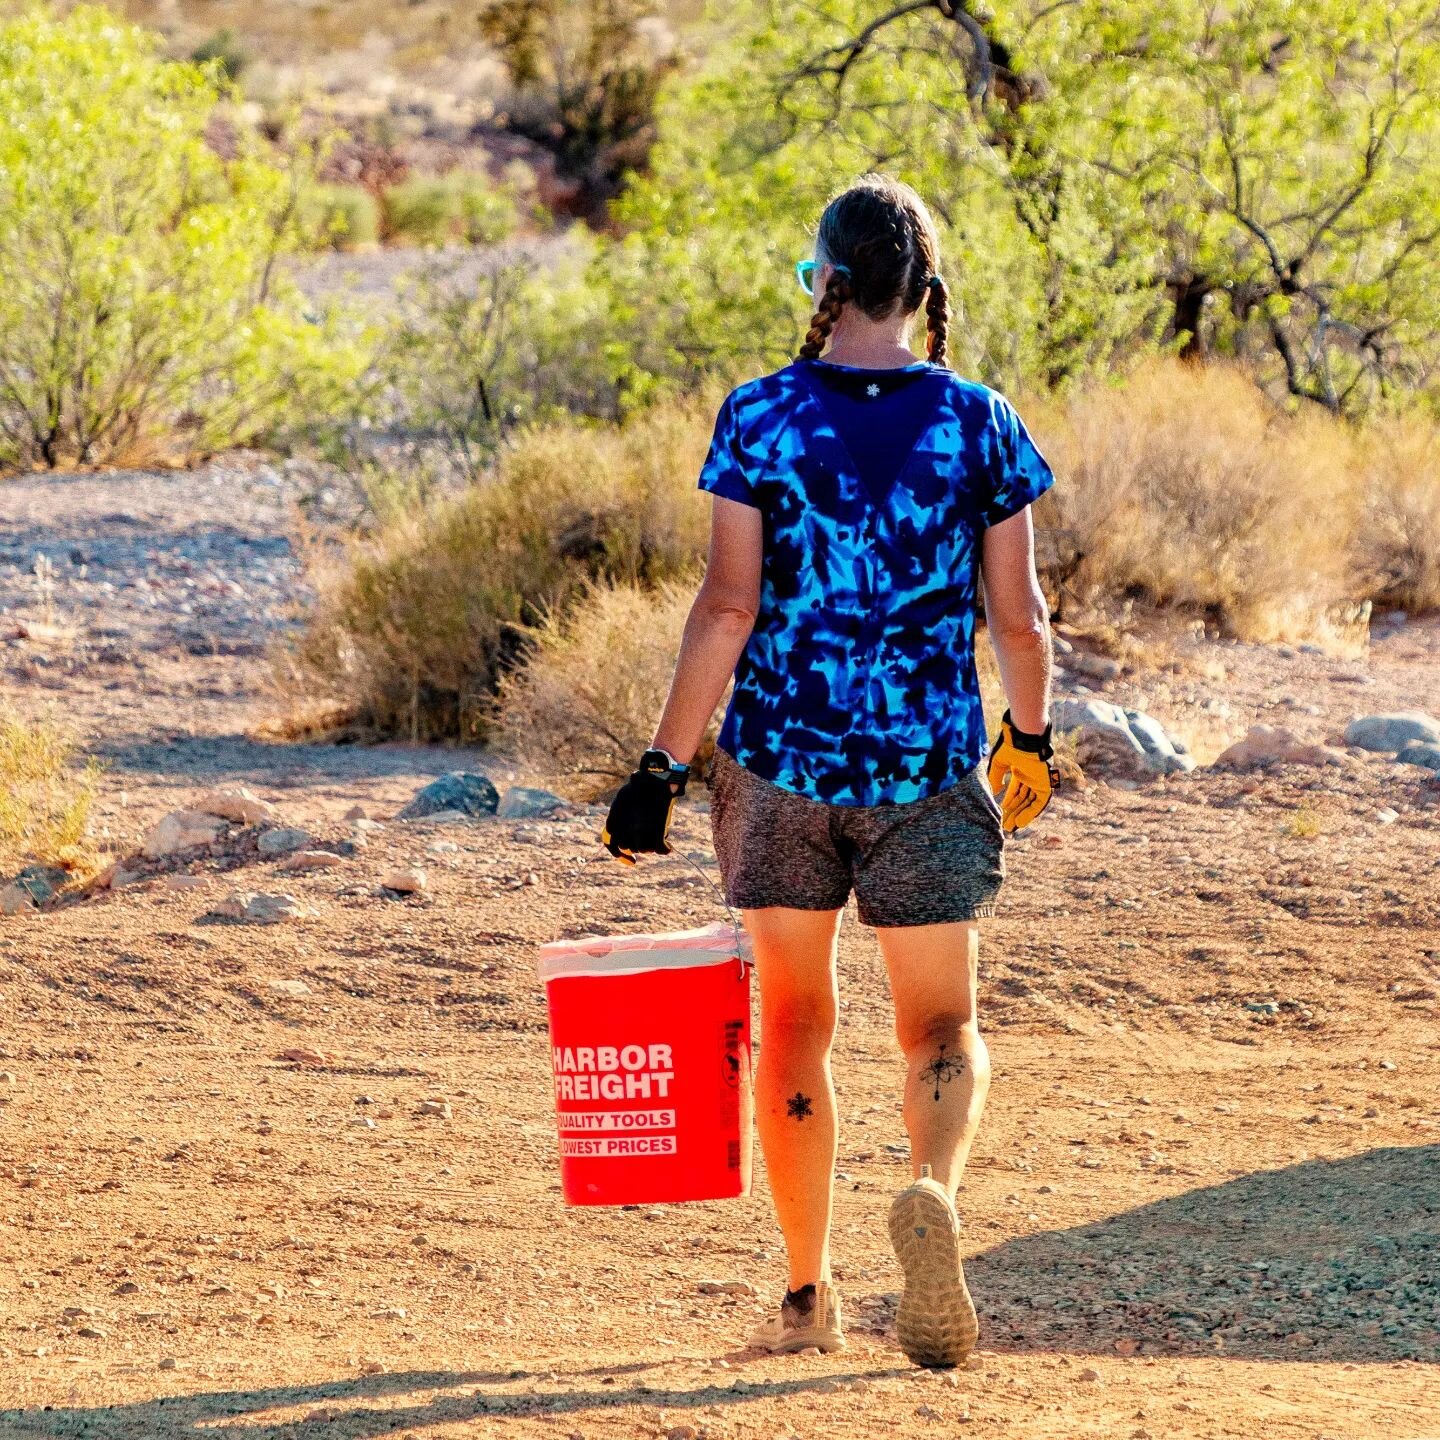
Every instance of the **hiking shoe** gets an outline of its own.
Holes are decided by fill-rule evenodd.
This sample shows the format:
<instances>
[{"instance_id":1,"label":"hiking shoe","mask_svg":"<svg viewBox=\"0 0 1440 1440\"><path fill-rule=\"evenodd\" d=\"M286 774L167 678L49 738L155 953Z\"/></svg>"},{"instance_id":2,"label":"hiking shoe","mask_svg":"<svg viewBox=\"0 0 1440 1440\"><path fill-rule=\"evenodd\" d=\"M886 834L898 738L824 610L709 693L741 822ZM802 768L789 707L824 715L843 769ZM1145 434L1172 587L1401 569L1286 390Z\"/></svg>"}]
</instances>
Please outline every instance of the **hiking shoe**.
<instances>
[{"instance_id":1,"label":"hiking shoe","mask_svg":"<svg viewBox=\"0 0 1440 1440\"><path fill-rule=\"evenodd\" d=\"M821 1282L793 1292L787 1291L778 1315L755 1331L751 1338L751 1346L777 1354L792 1353L812 1346L827 1353L845 1348L839 1295L829 1282Z\"/></svg>"},{"instance_id":2,"label":"hiking shoe","mask_svg":"<svg viewBox=\"0 0 1440 1440\"><path fill-rule=\"evenodd\" d=\"M964 1279L959 1250L958 1217L947 1191L931 1177L930 1166L922 1166L922 1176L901 1192L891 1204L889 1230L895 1253L905 1275L905 1289L897 1313L897 1333L902 1350L915 1364L944 1369L962 1364L978 1339L978 1319Z\"/></svg>"}]
</instances>

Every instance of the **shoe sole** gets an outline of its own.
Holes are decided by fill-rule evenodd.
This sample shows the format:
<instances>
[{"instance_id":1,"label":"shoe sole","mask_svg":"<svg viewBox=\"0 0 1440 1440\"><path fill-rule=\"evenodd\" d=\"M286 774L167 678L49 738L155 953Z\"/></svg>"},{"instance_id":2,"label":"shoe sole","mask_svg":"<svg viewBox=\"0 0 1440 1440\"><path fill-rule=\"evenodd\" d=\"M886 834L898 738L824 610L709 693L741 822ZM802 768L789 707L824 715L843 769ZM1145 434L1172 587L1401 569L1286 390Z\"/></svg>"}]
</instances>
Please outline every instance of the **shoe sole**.
<instances>
[{"instance_id":1,"label":"shoe sole","mask_svg":"<svg viewBox=\"0 0 1440 1440\"><path fill-rule=\"evenodd\" d=\"M793 1332L782 1341L773 1345L759 1341L752 1341L752 1348L762 1349L774 1355L790 1354L812 1347L824 1353L831 1353L846 1349L846 1342L843 1335L832 1330L817 1329L805 1332Z\"/></svg>"},{"instance_id":2,"label":"shoe sole","mask_svg":"<svg viewBox=\"0 0 1440 1440\"><path fill-rule=\"evenodd\" d=\"M948 1368L962 1364L978 1340L978 1318L964 1278L960 1256L958 1222L945 1190L936 1182L922 1178L898 1194L889 1214L889 1231L895 1253L905 1275L905 1290L897 1312L897 1334L902 1350L915 1364L930 1368Z\"/></svg>"}]
</instances>

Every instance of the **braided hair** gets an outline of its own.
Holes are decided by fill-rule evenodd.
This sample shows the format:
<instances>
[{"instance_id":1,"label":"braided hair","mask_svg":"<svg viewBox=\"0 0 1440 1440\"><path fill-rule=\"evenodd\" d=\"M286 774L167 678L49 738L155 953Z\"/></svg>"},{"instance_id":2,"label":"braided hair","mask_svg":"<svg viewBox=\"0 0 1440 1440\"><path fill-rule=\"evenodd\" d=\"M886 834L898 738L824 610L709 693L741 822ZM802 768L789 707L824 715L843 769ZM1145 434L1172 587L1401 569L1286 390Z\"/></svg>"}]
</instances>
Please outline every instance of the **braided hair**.
<instances>
[{"instance_id":1,"label":"braided hair","mask_svg":"<svg viewBox=\"0 0 1440 1440\"><path fill-rule=\"evenodd\" d=\"M916 313L923 304L926 314L928 359L936 365L946 364L949 316L948 289L938 274L939 244L935 226L923 201L912 188L887 176L870 174L832 199L823 212L816 235L816 257L834 267L799 352L799 358L818 360L847 303L876 320Z\"/></svg>"}]
</instances>

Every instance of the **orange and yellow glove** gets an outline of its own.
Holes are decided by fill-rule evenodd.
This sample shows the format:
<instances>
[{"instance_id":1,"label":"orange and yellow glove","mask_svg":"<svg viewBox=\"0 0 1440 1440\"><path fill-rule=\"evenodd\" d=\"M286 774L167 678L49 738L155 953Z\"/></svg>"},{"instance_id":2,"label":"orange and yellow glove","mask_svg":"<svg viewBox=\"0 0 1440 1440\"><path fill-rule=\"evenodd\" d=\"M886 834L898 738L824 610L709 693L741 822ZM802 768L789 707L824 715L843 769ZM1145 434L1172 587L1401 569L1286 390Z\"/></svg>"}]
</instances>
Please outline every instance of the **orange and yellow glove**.
<instances>
[{"instance_id":1,"label":"orange and yellow glove","mask_svg":"<svg viewBox=\"0 0 1440 1440\"><path fill-rule=\"evenodd\" d=\"M1042 735L1031 735L1015 727L1008 708L1002 719L1000 733L993 745L987 768L987 779L997 799L1002 799L1002 825L1005 832L1012 833L1027 826L1045 810L1059 781L1059 774L1052 764L1051 728L1048 724Z\"/></svg>"}]
</instances>

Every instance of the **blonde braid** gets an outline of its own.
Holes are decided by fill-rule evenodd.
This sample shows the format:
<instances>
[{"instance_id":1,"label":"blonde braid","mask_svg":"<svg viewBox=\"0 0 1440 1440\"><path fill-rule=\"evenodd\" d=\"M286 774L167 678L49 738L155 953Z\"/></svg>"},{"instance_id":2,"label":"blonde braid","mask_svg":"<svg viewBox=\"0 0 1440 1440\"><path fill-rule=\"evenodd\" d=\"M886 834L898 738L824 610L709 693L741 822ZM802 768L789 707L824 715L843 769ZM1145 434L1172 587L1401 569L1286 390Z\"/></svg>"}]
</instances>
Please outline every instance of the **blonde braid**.
<instances>
[{"instance_id":1,"label":"blonde braid","mask_svg":"<svg viewBox=\"0 0 1440 1440\"><path fill-rule=\"evenodd\" d=\"M814 315L799 354L799 359L814 360L819 359L834 326L840 319L844 305L851 300L853 292L849 275L837 269L832 274Z\"/></svg>"}]
</instances>

